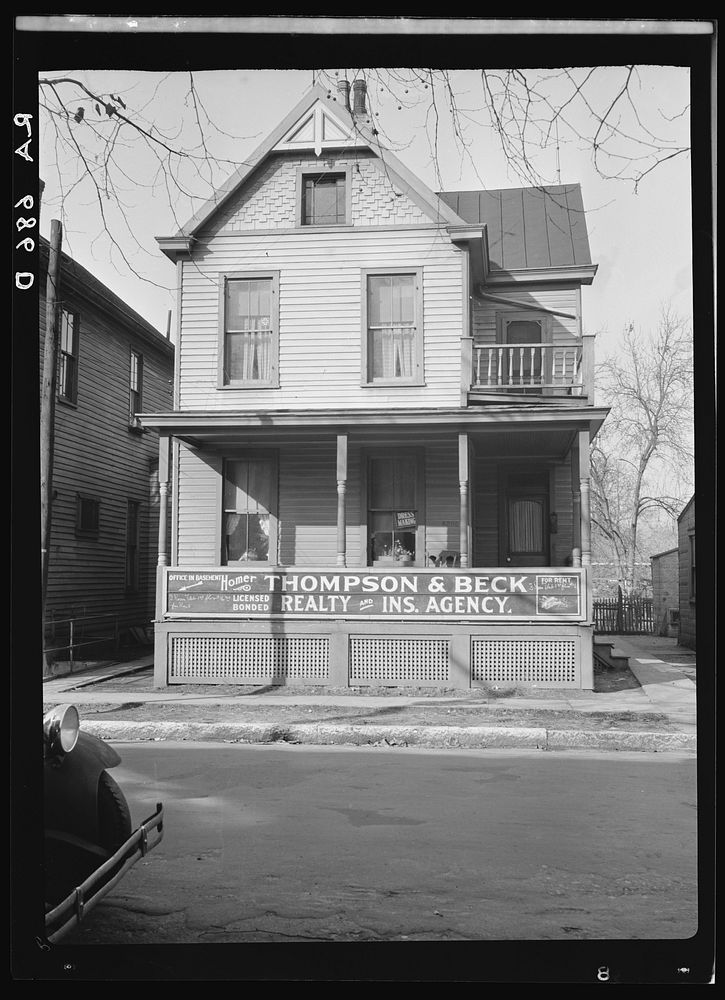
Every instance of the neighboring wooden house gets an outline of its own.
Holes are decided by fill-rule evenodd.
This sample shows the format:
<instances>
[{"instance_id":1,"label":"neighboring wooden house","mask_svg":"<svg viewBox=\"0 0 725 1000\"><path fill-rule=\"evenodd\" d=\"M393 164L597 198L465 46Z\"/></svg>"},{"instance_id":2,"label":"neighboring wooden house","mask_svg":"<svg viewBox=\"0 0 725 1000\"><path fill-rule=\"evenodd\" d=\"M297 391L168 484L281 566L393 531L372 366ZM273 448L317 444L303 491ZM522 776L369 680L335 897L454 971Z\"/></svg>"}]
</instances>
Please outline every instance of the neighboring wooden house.
<instances>
[{"instance_id":1,"label":"neighboring wooden house","mask_svg":"<svg viewBox=\"0 0 725 1000\"><path fill-rule=\"evenodd\" d=\"M696 649L696 552L695 529L695 497L693 496L678 517L679 600L679 641L681 645Z\"/></svg>"},{"instance_id":2,"label":"neighboring wooden house","mask_svg":"<svg viewBox=\"0 0 725 1000\"><path fill-rule=\"evenodd\" d=\"M675 638L678 634L679 606L679 575L678 548L674 548L650 557L651 565L653 612L656 634Z\"/></svg>"},{"instance_id":3,"label":"neighboring wooden house","mask_svg":"<svg viewBox=\"0 0 725 1000\"><path fill-rule=\"evenodd\" d=\"M59 332L53 438L52 512L46 609L46 646L56 650L49 659L78 660L91 651L90 640L98 635L121 635L130 627L148 628L153 620L159 504L158 473L158 434L142 427L137 416L142 407L163 411L172 406L174 348L171 342L67 254L62 254L57 296ZM46 326L45 288L48 263L48 243L41 242L40 361L42 372ZM66 646L70 638L69 620L74 619L74 640L79 644L71 656Z\"/></svg>"},{"instance_id":4,"label":"neighboring wooden house","mask_svg":"<svg viewBox=\"0 0 725 1000\"><path fill-rule=\"evenodd\" d=\"M174 236L157 238L161 249L177 266L180 306L174 410L158 414L145 404L142 423L160 433L161 483L171 481L171 551L160 550L155 683L284 683L470 686L487 682L593 687L589 505L589 446L608 411L593 404L593 337L582 334L581 287L594 279L580 189L576 184L537 189L433 193L380 143L366 113L364 84L354 85L351 109L344 83L336 95L315 86L207 205Z\"/></svg>"}]
</instances>

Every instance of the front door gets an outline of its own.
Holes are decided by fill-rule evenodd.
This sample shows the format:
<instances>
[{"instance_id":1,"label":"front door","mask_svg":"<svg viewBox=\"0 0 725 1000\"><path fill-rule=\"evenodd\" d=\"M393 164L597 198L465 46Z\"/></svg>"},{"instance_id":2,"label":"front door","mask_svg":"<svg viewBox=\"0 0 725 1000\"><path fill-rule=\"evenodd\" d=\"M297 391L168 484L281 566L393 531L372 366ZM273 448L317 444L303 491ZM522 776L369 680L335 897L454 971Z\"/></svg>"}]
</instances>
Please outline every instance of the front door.
<instances>
[{"instance_id":1,"label":"front door","mask_svg":"<svg viewBox=\"0 0 725 1000\"><path fill-rule=\"evenodd\" d=\"M546 566L550 565L549 540L549 494L548 473L544 472L522 474L508 473L503 476L503 500L501 512L501 529L500 536L502 564L514 566Z\"/></svg>"}]
</instances>

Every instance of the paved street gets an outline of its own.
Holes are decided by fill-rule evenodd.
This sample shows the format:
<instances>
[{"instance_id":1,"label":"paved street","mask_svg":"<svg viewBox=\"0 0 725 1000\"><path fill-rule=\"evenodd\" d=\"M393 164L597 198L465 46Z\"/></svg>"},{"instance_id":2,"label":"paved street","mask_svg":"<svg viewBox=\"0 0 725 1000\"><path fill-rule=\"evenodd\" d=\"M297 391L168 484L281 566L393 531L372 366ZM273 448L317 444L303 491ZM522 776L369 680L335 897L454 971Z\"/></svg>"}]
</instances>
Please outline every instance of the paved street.
<instances>
[{"instance_id":1,"label":"paved street","mask_svg":"<svg viewBox=\"0 0 725 1000\"><path fill-rule=\"evenodd\" d=\"M685 938L696 931L696 834L695 759L690 755L428 751L161 743L117 745L124 763L113 772L128 795L135 822L151 812L157 799L166 804L165 840L90 915L67 942L89 944L152 944L167 943L560 940Z\"/></svg>"}]
</instances>

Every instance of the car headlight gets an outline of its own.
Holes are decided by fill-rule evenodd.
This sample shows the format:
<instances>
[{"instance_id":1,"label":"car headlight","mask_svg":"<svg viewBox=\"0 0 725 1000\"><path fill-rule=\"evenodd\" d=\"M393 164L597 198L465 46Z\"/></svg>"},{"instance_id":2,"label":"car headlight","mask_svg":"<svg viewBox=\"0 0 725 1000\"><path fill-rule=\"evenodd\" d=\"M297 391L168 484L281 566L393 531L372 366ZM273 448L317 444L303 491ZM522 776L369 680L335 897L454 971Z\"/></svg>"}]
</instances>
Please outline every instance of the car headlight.
<instances>
[{"instance_id":1,"label":"car headlight","mask_svg":"<svg viewBox=\"0 0 725 1000\"><path fill-rule=\"evenodd\" d=\"M78 712L74 705L60 705L50 710L43 718L43 732L48 752L52 755L66 754L72 751L78 739L80 725Z\"/></svg>"}]
</instances>

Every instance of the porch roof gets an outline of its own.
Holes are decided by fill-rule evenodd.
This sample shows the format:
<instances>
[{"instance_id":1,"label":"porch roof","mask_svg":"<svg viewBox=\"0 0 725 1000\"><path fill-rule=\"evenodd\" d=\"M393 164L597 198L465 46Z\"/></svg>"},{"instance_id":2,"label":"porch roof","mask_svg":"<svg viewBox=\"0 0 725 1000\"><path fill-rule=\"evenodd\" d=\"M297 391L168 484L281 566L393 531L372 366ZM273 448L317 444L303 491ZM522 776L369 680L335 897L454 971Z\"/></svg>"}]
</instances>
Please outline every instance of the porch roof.
<instances>
[{"instance_id":1,"label":"porch roof","mask_svg":"<svg viewBox=\"0 0 725 1000\"><path fill-rule=\"evenodd\" d=\"M140 414L142 425L163 435L177 437L194 446L230 443L238 436L268 438L273 434L287 439L346 433L379 438L413 435L420 441L420 432L425 432L426 438L464 432L483 437L494 433L504 439L523 434L553 434L557 442L554 451L576 431L588 430L593 439L608 413L607 407L583 407L579 410L543 405L533 408L491 405L484 408L419 409L391 410L368 409L234 411L175 411Z\"/></svg>"}]
</instances>

